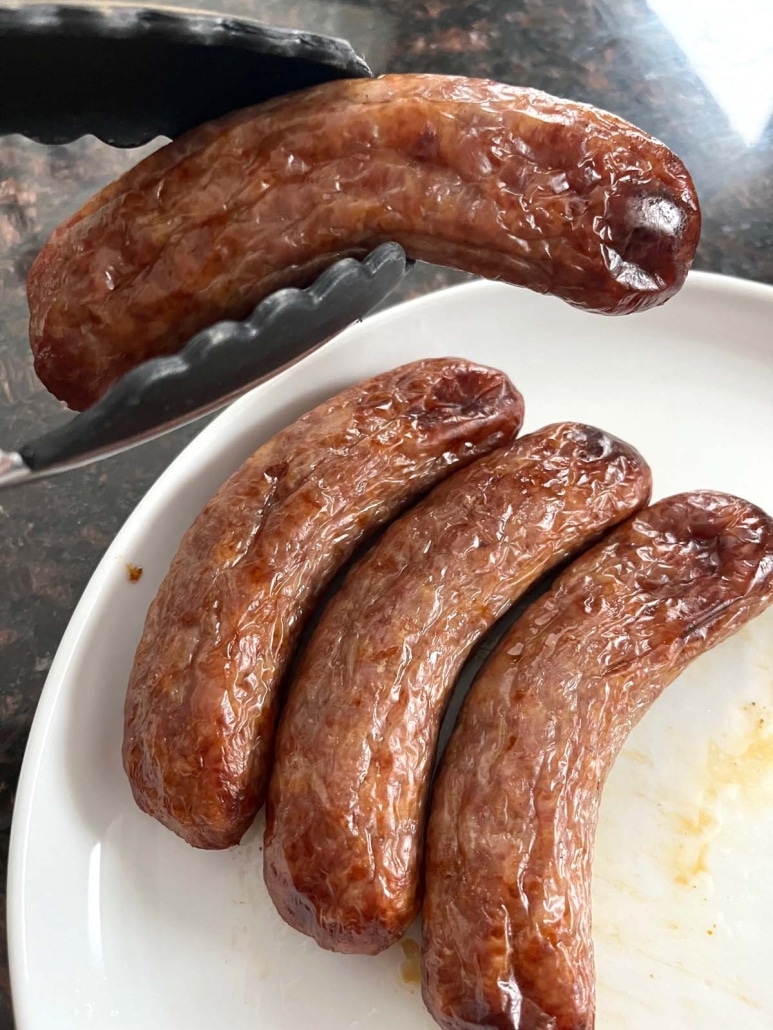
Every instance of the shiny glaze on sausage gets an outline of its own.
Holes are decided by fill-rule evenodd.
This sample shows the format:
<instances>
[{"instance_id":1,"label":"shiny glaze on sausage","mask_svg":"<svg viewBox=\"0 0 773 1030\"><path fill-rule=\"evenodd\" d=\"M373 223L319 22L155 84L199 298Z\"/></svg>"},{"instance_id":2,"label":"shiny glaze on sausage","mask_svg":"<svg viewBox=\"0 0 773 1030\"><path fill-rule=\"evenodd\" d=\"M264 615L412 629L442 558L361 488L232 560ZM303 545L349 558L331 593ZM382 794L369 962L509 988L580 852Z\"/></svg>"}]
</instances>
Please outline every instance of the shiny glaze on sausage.
<instances>
[{"instance_id":1,"label":"shiny glaze on sausage","mask_svg":"<svg viewBox=\"0 0 773 1030\"><path fill-rule=\"evenodd\" d=\"M489 627L542 574L647 503L651 482L649 468L636 450L597 429L573 422L547 427L489 455L442 483L419 505L400 518L350 574L325 611L305 651L280 724L268 803L263 867L269 892L283 918L327 949L375 954L399 940L417 914L425 811L442 713L467 654Z\"/></svg>"},{"instance_id":2,"label":"shiny glaze on sausage","mask_svg":"<svg viewBox=\"0 0 773 1030\"><path fill-rule=\"evenodd\" d=\"M304 622L324 587L360 541L449 473L514 438L523 420L523 399L504 374L457 358L419 361L358 384L312 410L261 447L220 489L189 529L150 608L135 659L125 704L124 764L137 804L197 848L225 848L239 842L265 798L281 680Z\"/></svg>"},{"instance_id":3,"label":"shiny glaze on sausage","mask_svg":"<svg viewBox=\"0 0 773 1030\"><path fill-rule=\"evenodd\" d=\"M412 256L555 295L581 308L608 313L628 313L664 302L680 288L692 261L701 228L695 188L682 162L665 146L616 116L541 92L482 80L431 75L390 75L376 80L341 80L273 100L197 128L157 152L102 191L53 233L29 273L30 336L37 373L46 386L75 409L87 407L133 366L150 357L173 352L199 330L223 318L244 318L265 295L282 286L306 284L338 257L363 254L382 241L395 240Z\"/></svg>"}]
</instances>

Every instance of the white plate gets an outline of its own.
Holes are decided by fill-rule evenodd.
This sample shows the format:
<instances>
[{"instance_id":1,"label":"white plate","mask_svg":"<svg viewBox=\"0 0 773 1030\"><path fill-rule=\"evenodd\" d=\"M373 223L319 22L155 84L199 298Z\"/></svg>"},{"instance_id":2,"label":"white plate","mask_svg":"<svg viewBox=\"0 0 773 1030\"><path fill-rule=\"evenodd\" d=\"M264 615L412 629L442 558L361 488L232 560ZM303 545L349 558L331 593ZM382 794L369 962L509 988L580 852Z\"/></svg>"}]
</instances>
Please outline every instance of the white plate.
<instances>
[{"instance_id":1,"label":"white plate","mask_svg":"<svg viewBox=\"0 0 773 1030\"><path fill-rule=\"evenodd\" d=\"M330 955L284 925L273 911L262 884L260 826L235 850L208 854L190 848L135 808L120 763L123 696L145 612L185 529L215 489L257 445L318 401L354 381L420 356L461 355L507 370L526 397L528 430L554 420L577 419L600 425L638 445L655 469L655 496L705 486L736 492L773 511L770 447L773 440L773 289L716 277L693 274L680 296L658 311L622 319L591 317L557 302L501 285L479 282L423 298L368 320L232 406L194 441L154 486L122 529L86 589L52 666L32 729L16 801L9 872L9 931L13 993L19 1030L106 1028L161 1030L429 1029L434 1025L422 1007L411 946L399 946L375 959ZM773 615L772 611L683 674L638 726L614 770L604 794L595 865L594 908L598 974L598 1030L769 1029L773 1024L770 928L773 912L773 711ZM125 562L144 568L140 582L129 583Z\"/></svg>"}]
</instances>

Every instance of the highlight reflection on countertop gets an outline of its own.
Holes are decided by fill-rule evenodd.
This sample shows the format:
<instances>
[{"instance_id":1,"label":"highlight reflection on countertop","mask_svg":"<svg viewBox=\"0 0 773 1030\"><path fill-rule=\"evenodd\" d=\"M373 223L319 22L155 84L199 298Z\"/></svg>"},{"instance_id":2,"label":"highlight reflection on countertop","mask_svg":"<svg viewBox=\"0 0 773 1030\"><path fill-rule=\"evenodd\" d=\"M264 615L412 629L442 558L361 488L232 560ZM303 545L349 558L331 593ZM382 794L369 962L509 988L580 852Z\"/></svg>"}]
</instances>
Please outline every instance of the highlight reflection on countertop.
<instances>
[{"instance_id":1,"label":"highlight reflection on countertop","mask_svg":"<svg viewBox=\"0 0 773 1030\"><path fill-rule=\"evenodd\" d=\"M696 267L773 283L773 2L764 0L598 0L352 0L329 2L306 0L210 0L205 6L278 24L347 37L377 71L458 73L529 85L612 110L666 141L686 162L694 175L703 206L704 230ZM0 857L5 864L14 789L29 728L46 673L73 608L106 546L149 485L200 429L201 422L121 457L0 496L0 559L4 584L0 599ZM140 153L114 151L90 137L63 147L44 148L14 136L0 139L0 446L11 447L61 421L62 409L36 380L28 347L24 279L35 254L54 225L78 207L94 191L138 160ZM468 278L462 274L425 266L417 268L389 303ZM12 1027L6 961L0 956L0 1030Z\"/></svg>"}]
</instances>

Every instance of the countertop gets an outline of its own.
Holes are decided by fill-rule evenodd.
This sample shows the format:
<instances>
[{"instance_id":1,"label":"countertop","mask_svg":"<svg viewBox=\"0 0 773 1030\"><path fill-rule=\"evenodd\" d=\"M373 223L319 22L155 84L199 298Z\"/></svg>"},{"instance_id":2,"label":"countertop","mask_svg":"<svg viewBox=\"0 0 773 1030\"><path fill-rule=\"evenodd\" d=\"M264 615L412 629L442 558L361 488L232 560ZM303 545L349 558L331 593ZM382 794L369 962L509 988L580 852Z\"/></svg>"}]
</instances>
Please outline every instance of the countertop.
<instances>
[{"instance_id":1,"label":"countertop","mask_svg":"<svg viewBox=\"0 0 773 1030\"><path fill-rule=\"evenodd\" d=\"M705 0L355 0L328 2L321 0L214 0L209 8L348 38L377 72L427 71L490 77L514 84L526 84L612 110L664 140L683 158L692 172L702 201L704 227L696 268L773 283L773 13L769 0L740 0L735 4ZM80 595L109 542L149 486L201 428L201 423L98 465L0 495L0 809L0 878L3 884L15 788L32 718L54 653ZM54 225L74 210L93 192L139 159L138 152L118 152L90 138L48 149L17 137L0 137L0 447L12 447L61 421L62 409L35 379L28 344L24 279L32 260ZM420 265L390 302L463 280L460 274ZM0 1030L13 1027L5 953L0 954Z\"/></svg>"}]
</instances>

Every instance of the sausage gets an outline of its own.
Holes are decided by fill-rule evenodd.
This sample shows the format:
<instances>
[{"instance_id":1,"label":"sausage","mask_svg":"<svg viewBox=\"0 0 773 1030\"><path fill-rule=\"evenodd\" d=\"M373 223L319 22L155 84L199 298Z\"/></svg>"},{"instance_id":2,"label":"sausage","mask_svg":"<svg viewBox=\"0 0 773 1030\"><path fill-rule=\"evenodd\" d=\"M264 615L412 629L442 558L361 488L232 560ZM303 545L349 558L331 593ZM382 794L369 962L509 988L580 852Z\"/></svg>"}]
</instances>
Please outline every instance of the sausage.
<instances>
[{"instance_id":1,"label":"sausage","mask_svg":"<svg viewBox=\"0 0 773 1030\"><path fill-rule=\"evenodd\" d=\"M551 589L518 620L483 667L467 697L436 780L428 832L423 913L423 994L431 1014L445 1030L471 1030L475 1027L527 1030L593 1030L595 998L590 900L592 852L603 783L629 732L669 683L693 659L732 634L773 601L773 520L753 505L722 493L696 492L668 498L637 515L562 573Z\"/></svg>"},{"instance_id":2,"label":"sausage","mask_svg":"<svg viewBox=\"0 0 773 1030\"><path fill-rule=\"evenodd\" d=\"M476 641L537 577L648 502L651 472L638 452L593 427L567 423L550 426L482 459L450 478L395 524L353 570L327 608L305 652L280 725L267 809L264 867L267 889L284 919L328 949L373 954L390 946L405 932L417 913L424 817L442 713L461 666Z\"/></svg>"},{"instance_id":3,"label":"sausage","mask_svg":"<svg viewBox=\"0 0 773 1030\"><path fill-rule=\"evenodd\" d=\"M682 286L701 232L695 188L683 164L668 148L616 116L536 91L482 80L430 75L392 75L374 80L341 80L275 99L195 129L155 153L97 195L51 236L29 273L30 336L37 374L48 388L75 409L88 406L129 369L147 358L175 351L197 331L222 318L244 318L259 300L278 287L308 283L327 265L345 255L360 256L382 241L398 241L410 256L554 294L580 307L606 313L627 313L664 302Z\"/></svg>"},{"instance_id":4,"label":"sausage","mask_svg":"<svg viewBox=\"0 0 773 1030\"><path fill-rule=\"evenodd\" d=\"M149 610L135 659L126 696L123 759L137 805L196 847L216 849L237 844L265 799L280 683L302 626L322 589L363 538L456 468L515 438L523 419L523 399L504 374L457 358L422 360L356 385L310 412L265 444L226 482L190 527Z\"/></svg>"}]
</instances>

